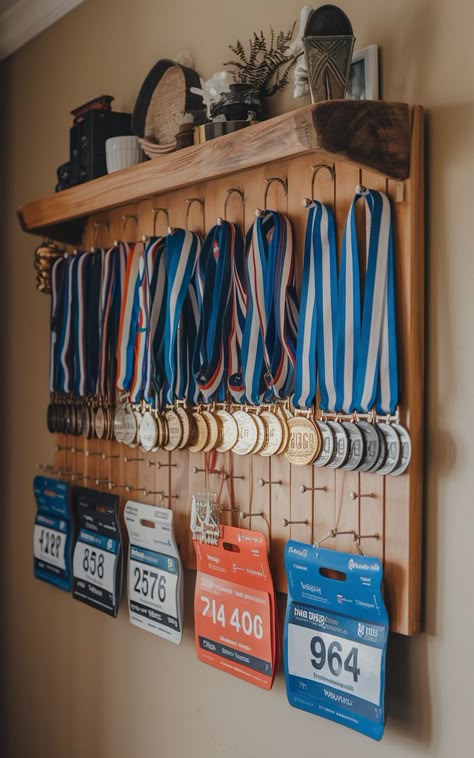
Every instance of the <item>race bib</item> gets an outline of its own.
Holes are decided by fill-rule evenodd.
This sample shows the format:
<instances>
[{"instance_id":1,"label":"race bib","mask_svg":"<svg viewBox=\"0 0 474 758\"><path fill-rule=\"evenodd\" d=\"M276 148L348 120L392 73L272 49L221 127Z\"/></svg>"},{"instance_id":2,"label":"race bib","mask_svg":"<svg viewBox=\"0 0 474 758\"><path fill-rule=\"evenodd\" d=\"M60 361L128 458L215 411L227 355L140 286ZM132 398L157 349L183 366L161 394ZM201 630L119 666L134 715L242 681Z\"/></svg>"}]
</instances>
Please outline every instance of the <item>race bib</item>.
<instances>
[{"instance_id":1,"label":"race bib","mask_svg":"<svg viewBox=\"0 0 474 758\"><path fill-rule=\"evenodd\" d=\"M173 531L173 512L169 509L130 501L126 503L124 515L130 541L128 567L128 595L130 619L131 623L177 644L182 640L183 578L183 570Z\"/></svg>"},{"instance_id":2,"label":"race bib","mask_svg":"<svg viewBox=\"0 0 474 758\"><path fill-rule=\"evenodd\" d=\"M388 631L388 619L381 592L382 576L382 564L378 559L326 550L290 540L285 550L285 564L288 581L288 601L285 624L284 653L287 695L291 705L346 725L375 739L381 739L384 728L384 701L385 659Z\"/></svg>"},{"instance_id":3,"label":"race bib","mask_svg":"<svg viewBox=\"0 0 474 758\"><path fill-rule=\"evenodd\" d=\"M217 545L205 544L195 541L198 574L196 583L194 608L195 618L195 638L198 657L202 661L265 689L271 688L278 663L278 646L274 591L268 563L265 537L260 533L224 526Z\"/></svg>"},{"instance_id":4,"label":"race bib","mask_svg":"<svg viewBox=\"0 0 474 758\"><path fill-rule=\"evenodd\" d=\"M122 540L118 515L118 496L85 488L78 488L75 492L75 501L78 518L79 531L74 550L73 563L73 597L113 616L117 616L122 586Z\"/></svg>"},{"instance_id":5,"label":"race bib","mask_svg":"<svg viewBox=\"0 0 474 758\"><path fill-rule=\"evenodd\" d=\"M44 476L36 476L34 480L34 490L37 506L33 537L34 571L36 577L66 591L71 591L71 561L72 527L69 506L69 487L67 483Z\"/></svg>"}]
</instances>

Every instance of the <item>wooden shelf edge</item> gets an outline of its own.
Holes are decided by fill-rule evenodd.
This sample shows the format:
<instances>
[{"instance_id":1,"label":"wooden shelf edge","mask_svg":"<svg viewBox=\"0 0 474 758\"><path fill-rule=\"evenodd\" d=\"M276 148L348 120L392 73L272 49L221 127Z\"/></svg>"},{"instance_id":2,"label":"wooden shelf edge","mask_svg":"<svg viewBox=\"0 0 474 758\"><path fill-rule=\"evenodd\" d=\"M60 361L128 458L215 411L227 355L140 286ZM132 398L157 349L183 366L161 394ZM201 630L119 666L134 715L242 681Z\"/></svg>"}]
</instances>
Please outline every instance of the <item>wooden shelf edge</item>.
<instances>
[{"instance_id":1,"label":"wooden shelf edge","mask_svg":"<svg viewBox=\"0 0 474 758\"><path fill-rule=\"evenodd\" d=\"M241 171L279 160L294 158L311 152L321 152L327 160L343 160L380 173L394 179L402 180L408 177L410 161L410 136L413 107L404 104L379 101L328 101L307 106L200 145L190 147L88 182L24 205L17 211L21 226L27 232L74 244L80 242L85 219L91 214Z\"/></svg>"}]
</instances>

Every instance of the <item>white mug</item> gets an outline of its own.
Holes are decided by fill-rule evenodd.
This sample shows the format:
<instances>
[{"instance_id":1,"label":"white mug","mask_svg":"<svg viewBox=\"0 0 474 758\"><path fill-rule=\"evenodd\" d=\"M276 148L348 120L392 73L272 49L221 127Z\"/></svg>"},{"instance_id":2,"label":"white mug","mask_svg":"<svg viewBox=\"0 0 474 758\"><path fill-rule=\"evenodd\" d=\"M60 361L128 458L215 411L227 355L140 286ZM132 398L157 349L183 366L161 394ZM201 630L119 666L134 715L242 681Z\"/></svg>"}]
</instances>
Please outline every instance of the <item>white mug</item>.
<instances>
[{"instance_id":1,"label":"white mug","mask_svg":"<svg viewBox=\"0 0 474 758\"><path fill-rule=\"evenodd\" d=\"M107 139L105 143L107 172L110 173L132 166L140 162L141 158L141 152L137 136L118 136Z\"/></svg>"}]
</instances>

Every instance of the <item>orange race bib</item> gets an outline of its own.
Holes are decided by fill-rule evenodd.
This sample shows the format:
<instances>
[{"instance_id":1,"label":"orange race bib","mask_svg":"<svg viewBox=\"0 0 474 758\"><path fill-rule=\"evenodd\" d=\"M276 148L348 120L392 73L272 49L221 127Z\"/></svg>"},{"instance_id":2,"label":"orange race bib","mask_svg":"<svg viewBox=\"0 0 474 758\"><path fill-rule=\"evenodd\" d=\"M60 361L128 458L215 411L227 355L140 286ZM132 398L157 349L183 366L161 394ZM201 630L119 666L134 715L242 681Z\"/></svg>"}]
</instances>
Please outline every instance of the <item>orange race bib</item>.
<instances>
[{"instance_id":1,"label":"orange race bib","mask_svg":"<svg viewBox=\"0 0 474 758\"><path fill-rule=\"evenodd\" d=\"M195 594L195 635L198 658L203 662L234 675L267 690L271 688L279 659L274 590L268 562L266 541L263 535L256 532L223 525L218 545L210 545L195 541L198 571Z\"/></svg>"}]
</instances>

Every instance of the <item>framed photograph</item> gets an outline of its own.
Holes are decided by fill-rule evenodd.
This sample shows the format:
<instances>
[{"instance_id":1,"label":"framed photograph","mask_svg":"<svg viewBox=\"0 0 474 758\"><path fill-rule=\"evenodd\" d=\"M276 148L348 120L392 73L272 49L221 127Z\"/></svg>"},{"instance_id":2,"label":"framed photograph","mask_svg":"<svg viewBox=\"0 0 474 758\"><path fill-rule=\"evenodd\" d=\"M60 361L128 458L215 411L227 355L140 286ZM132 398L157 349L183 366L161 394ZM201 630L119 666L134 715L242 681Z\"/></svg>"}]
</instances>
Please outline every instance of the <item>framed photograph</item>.
<instances>
[{"instance_id":1,"label":"framed photograph","mask_svg":"<svg viewBox=\"0 0 474 758\"><path fill-rule=\"evenodd\" d=\"M353 54L346 96L346 99L357 100L379 100L378 53L378 45L370 45L358 51Z\"/></svg>"}]
</instances>

